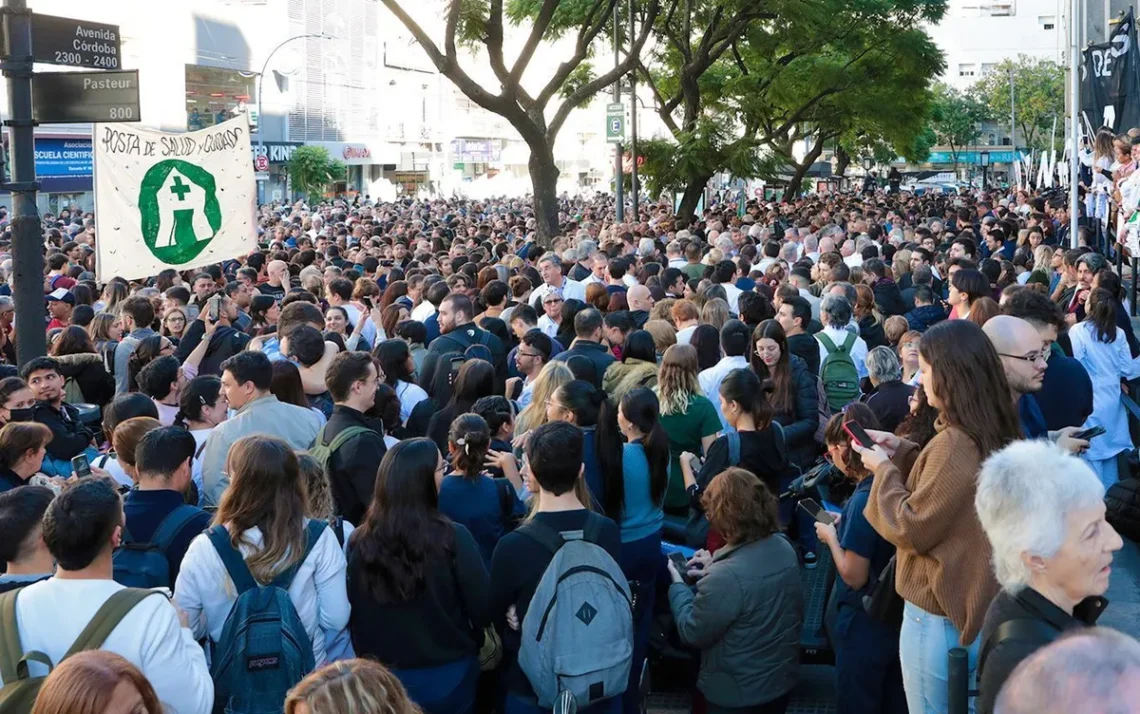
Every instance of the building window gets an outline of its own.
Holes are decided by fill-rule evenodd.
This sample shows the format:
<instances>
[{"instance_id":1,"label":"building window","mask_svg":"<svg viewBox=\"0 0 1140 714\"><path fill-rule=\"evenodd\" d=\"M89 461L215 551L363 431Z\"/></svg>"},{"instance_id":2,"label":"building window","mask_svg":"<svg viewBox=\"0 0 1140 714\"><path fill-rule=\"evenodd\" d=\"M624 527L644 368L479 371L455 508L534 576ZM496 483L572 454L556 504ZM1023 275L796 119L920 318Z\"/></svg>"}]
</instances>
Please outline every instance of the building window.
<instances>
[{"instance_id":1,"label":"building window","mask_svg":"<svg viewBox=\"0 0 1140 714\"><path fill-rule=\"evenodd\" d=\"M996 70L996 63L983 63L981 66L981 74L983 77L989 75Z\"/></svg>"},{"instance_id":2,"label":"building window","mask_svg":"<svg viewBox=\"0 0 1140 714\"><path fill-rule=\"evenodd\" d=\"M1006 17L1015 15L1015 0L968 0L960 7L959 15L966 18L987 17Z\"/></svg>"},{"instance_id":3,"label":"building window","mask_svg":"<svg viewBox=\"0 0 1140 714\"><path fill-rule=\"evenodd\" d=\"M1046 31L1055 29L1056 21L1056 16L1039 16L1038 21L1041 29Z\"/></svg>"},{"instance_id":4,"label":"building window","mask_svg":"<svg viewBox=\"0 0 1140 714\"><path fill-rule=\"evenodd\" d=\"M976 75L976 65L971 63L960 63L958 69L960 77L972 77Z\"/></svg>"},{"instance_id":5,"label":"building window","mask_svg":"<svg viewBox=\"0 0 1140 714\"><path fill-rule=\"evenodd\" d=\"M186 65L185 72L187 129L192 131L215 125L247 111L255 91L255 73L202 66Z\"/></svg>"}]
</instances>

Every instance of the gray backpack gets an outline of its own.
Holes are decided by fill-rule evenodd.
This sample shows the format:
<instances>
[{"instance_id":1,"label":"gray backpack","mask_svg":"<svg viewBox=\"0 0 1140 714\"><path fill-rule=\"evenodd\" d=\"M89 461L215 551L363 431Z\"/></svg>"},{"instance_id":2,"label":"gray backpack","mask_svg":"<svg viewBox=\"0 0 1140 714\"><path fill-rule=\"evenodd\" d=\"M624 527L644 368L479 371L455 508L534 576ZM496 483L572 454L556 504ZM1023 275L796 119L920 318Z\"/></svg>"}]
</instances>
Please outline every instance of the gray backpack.
<instances>
[{"instance_id":1,"label":"gray backpack","mask_svg":"<svg viewBox=\"0 0 1140 714\"><path fill-rule=\"evenodd\" d=\"M584 530L559 532L535 519L518 530L537 541L554 555L540 580L522 624L522 640L517 661L534 688L540 708L551 709L562 692L569 692L582 708L624 693L628 686L633 654L633 610L630 587L619 565L598 543L604 517L590 512Z\"/></svg>"}]
</instances>

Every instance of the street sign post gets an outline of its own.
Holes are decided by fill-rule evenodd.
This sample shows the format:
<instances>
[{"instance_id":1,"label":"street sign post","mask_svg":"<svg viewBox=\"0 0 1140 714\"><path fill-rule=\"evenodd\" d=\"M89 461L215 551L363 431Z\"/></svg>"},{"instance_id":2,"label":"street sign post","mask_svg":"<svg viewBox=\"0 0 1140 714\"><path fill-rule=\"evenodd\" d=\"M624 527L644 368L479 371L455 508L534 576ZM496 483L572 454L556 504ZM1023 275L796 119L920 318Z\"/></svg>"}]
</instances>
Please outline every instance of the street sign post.
<instances>
[{"instance_id":1,"label":"street sign post","mask_svg":"<svg viewBox=\"0 0 1140 714\"><path fill-rule=\"evenodd\" d=\"M254 162L255 171L260 173L269 171L269 160L267 156L263 154L260 154L255 157Z\"/></svg>"},{"instance_id":2,"label":"street sign post","mask_svg":"<svg viewBox=\"0 0 1140 714\"><path fill-rule=\"evenodd\" d=\"M139 97L138 70L120 70L116 71L35 73L32 79L32 118L39 123L106 122L135 122L141 120Z\"/></svg>"},{"instance_id":3,"label":"street sign post","mask_svg":"<svg viewBox=\"0 0 1140 714\"><path fill-rule=\"evenodd\" d=\"M36 62L114 70L121 69L121 34L118 26L47 15L33 14L31 20L33 57Z\"/></svg>"},{"instance_id":4,"label":"street sign post","mask_svg":"<svg viewBox=\"0 0 1140 714\"><path fill-rule=\"evenodd\" d=\"M624 104L620 103L611 103L607 105L606 122L606 138L607 142L615 143L621 143L625 137L625 109Z\"/></svg>"}]
</instances>

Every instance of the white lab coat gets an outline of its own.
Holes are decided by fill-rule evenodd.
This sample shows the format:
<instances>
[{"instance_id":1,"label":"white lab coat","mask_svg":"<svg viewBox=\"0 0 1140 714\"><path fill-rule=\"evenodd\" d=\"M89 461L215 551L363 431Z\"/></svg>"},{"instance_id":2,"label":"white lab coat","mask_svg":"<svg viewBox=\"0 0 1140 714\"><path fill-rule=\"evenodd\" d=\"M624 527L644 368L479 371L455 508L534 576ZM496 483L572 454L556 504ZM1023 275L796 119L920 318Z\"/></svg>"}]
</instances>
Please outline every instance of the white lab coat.
<instances>
[{"instance_id":1,"label":"white lab coat","mask_svg":"<svg viewBox=\"0 0 1140 714\"><path fill-rule=\"evenodd\" d=\"M1093 385L1094 409L1082 428L1104 426L1106 433L1092 439L1085 455L1089 460L1101 460L1111 458L1132 447L1128 426L1126 411L1121 401L1120 379L1132 379L1140 376L1140 358L1133 359L1123 330L1117 326L1114 342L1101 342L1096 339L1096 330L1091 322L1085 321L1073 327L1069 332L1074 356L1088 372Z\"/></svg>"}]
</instances>

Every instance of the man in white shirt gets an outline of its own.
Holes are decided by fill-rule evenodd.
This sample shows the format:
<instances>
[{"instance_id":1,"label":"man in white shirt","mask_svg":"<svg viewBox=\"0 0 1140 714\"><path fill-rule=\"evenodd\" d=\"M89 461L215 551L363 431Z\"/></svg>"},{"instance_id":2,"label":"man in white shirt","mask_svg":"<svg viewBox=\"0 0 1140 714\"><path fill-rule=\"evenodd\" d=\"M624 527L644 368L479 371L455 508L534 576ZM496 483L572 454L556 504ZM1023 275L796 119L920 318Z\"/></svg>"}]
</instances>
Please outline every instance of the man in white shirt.
<instances>
[{"instance_id":1,"label":"man in white shirt","mask_svg":"<svg viewBox=\"0 0 1140 714\"><path fill-rule=\"evenodd\" d=\"M666 245L666 257L668 262L666 267L680 268L687 264L687 261L683 254L682 245L678 239L670 242Z\"/></svg>"},{"instance_id":2,"label":"man in white shirt","mask_svg":"<svg viewBox=\"0 0 1140 714\"><path fill-rule=\"evenodd\" d=\"M739 315L739 308L738 303L739 297L742 292L734 283L737 278L737 266L730 260L723 260L716 264L712 277L714 282L724 288L729 309L735 315Z\"/></svg>"},{"instance_id":3,"label":"man in white shirt","mask_svg":"<svg viewBox=\"0 0 1140 714\"><path fill-rule=\"evenodd\" d=\"M575 299L585 302L585 288L583 284L569 279L562 274L562 261L556 253L546 252L538 261L538 269L543 279L543 284L535 288L531 297L532 304L535 299L543 297L552 290L557 290L562 299Z\"/></svg>"},{"instance_id":4,"label":"man in white shirt","mask_svg":"<svg viewBox=\"0 0 1140 714\"><path fill-rule=\"evenodd\" d=\"M126 589L113 580L112 554L123 538L123 502L111 481L101 478L83 479L54 499L44 516L41 536L58 565L54 576L21 589L15 605L15 625L23 652L40 651L57 666L91 621L111 599L130 602L131 594L117 595ZM214 688L203 652L187 626L186 615L158 591L143 596L119 621L96 647L120 655L139 669L153 687L166 712L177 714L208 714L213 710ZM28 662L31 677L47 676L49 668L38 662ZM11 627L11 623L0 623L0 627Z\"/></svg>"},{"instance_id":5,"label":"man in white shirt","mask_svg":"<svg viewBox=\"0 0 1140 714\"><path fill-rule=\"evenodd\" d=\"M728 430L729 426L721 410L719 392L720 386L726 376L734 369L747 369L749 365L748 354L751 341L751 335L746 323L733 319L726 322L720 332L722 352L724 356L716 365L700 372L698 377L700 385L706 397L711 401L724 428Z\"/></svg>"},{"instance_id":6,"label":"man in white shirt","mask_svg":"<svg viewBox=\"0 0 1140 714\"><path fill-rule=\"evenodd\" d=\"M519 395L516 399L519 409L524 409L531 403L535 381L544 366L550 361L553 345L550 338L540 330L532 330L522 336L519 346L515 352L515 362L519 371L524 376L508 378L506 385L506 395L513 395L515 382L522 378L522 386Z\"/></svg>"},{"instance_id":7,"label":"man in white shirt","mask_svg":"<svg viewBox=\"0 0 1140 714\"><path fill-rule=\"evenodd\" d=\"M607 275L608 259L604 253L597 252L590 258L590 274L580 283L584 286L595 283L605 286L607 283Z\"/></svg>"},{"instance_id":8,"label":"man in white shirt","mask_svg":"<svg viewBox=\"0 0 1140 714\"><path fill-rule=\"evenodd\" d=\"M846 297L829 292L823 299L821 305L821 320L824 326L822 331L816 335L819 345L821 369L828 355L827 347L817 338L821 335L826 335L837 347L842 346L851 332L846 328L853 318L851 304ZM864 340L855 331L854 340L850 353L859 377L863 378L868 376L866 365L867 346Z\"/></svg>"}]
</instances>

